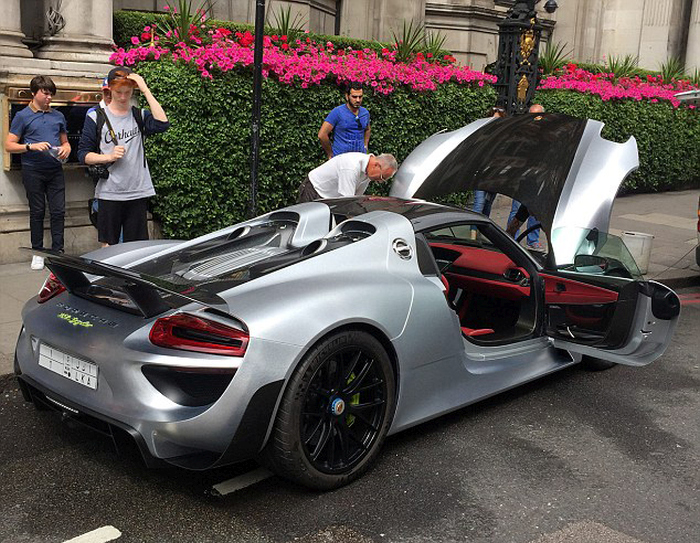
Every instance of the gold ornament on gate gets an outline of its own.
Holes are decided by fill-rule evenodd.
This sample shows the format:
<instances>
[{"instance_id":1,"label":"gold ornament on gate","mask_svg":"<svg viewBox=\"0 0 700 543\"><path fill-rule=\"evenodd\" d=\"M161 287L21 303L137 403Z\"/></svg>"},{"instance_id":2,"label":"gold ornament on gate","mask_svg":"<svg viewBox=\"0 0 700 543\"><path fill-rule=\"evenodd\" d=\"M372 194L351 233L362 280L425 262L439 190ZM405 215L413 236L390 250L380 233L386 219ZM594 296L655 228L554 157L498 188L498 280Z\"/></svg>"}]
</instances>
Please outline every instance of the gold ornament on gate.
<instances>
[{"instance_id":1,"label":"gold ornament on gate","mask_svg":"<svg viewBox=\"0 0 700 543\"><path fill-rule=\"evenodd\" d=\"M521 33L520 42L520 51L522 60L521 65L528 64L526 65L531 65L528 59L531 55L534 49L535 45L535 35L533 30L530 29L522 34Z\"/></svg>"},{"instance_id":2,"label":"gold ornament on gate","mask_svg":"<svg viewBox=\"0 0 700 543\"><path fill-rule=\"evenodd\" d=\"M517 96L519 102L525 102L527 94L529 87L529 83L526 75L523 75L519 81L517 87Z\"/></svg>"}]
</instances>

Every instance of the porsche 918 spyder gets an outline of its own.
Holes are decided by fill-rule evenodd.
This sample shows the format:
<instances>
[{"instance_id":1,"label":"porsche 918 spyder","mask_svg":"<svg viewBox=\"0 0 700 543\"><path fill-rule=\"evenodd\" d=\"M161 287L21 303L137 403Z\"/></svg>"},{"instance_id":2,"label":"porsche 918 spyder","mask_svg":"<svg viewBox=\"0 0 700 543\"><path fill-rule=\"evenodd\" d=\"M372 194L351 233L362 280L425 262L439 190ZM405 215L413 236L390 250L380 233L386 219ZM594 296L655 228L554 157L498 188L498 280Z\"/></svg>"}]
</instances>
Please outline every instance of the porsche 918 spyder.
<instances>
[{"instance_id":1,"label":"porsche 918 spyder","mask_svg":"<svg viewBox=\"0 0 700 543\"><path fill-rule=\"evenodd\" d=\"M134 439L147 462L156 459L189 469L204 469L257 457L283 477L312 488L331 489L359 477L378 455L385 437L529 381L579 363L646 365L661 356L670 342L681 306L675 293L660 283L644 280L622 241L606 233L613 199L624 178L637 167L636 143L613 143L600 138L601 123L552 114L480 120L454 132L436 134L417 147L399 169L389 197L360 196L293 205L189 241L156 240L115 245L79 257L43 252L51 273L39 295L25 304L14 367L26 399L109 435L125 434ZM442 195L477 188L498 192L520 200L539 221L550 245L548 255L530 253L484 215L426 201Z\"/></svg>"}]
</instances>

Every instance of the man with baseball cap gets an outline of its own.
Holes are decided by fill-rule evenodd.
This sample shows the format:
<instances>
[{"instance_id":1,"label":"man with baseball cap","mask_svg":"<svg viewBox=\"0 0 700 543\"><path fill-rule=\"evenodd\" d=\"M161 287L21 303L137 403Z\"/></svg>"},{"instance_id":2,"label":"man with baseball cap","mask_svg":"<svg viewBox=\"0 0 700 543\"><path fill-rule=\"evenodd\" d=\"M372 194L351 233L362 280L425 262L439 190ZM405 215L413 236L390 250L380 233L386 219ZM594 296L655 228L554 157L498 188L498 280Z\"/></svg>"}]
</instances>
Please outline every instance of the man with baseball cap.
<instances>
[{"instance_id":1,"label":"man with baseball cap","mask_svg":"<svg viewBox=\"0 0 700 543\"><path fill-rule=\"evenodd\" d=\"M148 239L147 220L148 199L155 194L146 158L143 142L146 136L166 131L169 126L167 117L162 107L153 95L143 78L128 68L119 66L111 70L106 78L111 99L104 108L97 108L86 115L78 151L78 158L87 165L102 165L103 172L97 183L95 193L99 203L98 226L98 238L105 246L118 243L123 232L123 242ZM151 109L140 109L132 106L131 102L134 88L139 89Z\"/></svg>"},{"instance_id":2,"label":"man with baseball cap","mask_svg":"<svg viewBox=\"0 0 700 543\"><path fill-rule=\"evenodd\" d=\"M103 97L98 106L104 109L111 101L111 94L109 88L109 83L106 75L102 82L102 91Z\"/></svg>"}]
</instances>

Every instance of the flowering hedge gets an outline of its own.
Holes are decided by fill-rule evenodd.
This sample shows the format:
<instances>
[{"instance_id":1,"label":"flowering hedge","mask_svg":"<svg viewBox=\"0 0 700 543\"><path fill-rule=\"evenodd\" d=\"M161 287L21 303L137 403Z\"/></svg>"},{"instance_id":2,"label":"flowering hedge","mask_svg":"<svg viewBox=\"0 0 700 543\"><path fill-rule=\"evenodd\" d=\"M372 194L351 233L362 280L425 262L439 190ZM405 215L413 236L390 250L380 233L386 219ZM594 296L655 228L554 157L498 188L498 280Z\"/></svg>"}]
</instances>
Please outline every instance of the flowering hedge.
<instances>
[{"instance_id":1,"label":"flowering hedge","mask_svg":"<svg viewBox=\"0 0 700 543\"><path fill-rule=\"evenodd\" d=\"M416 91L435 90L438 85L451 81L459 83L474 83L479 86L494 82L496 77L454 64L454 57L446 55L437 63L419 52L410 63L396 62L396 49L383 48L379 53L368 48L361 50L336 49L331 41L321 45L308 38L290 43L287 37L274 35L263 37L263 77L273 75L283 84L298 84L302 89L329 80L339 83L350 81L364 82L379 94L390 94L397 85L406 85ZM253 36L249 31L233 33L225 28L210 30L211 42L203 45L198 37L193 46L179 41L171 48L159 46L155 40L143 45L139 39L151 40L151 36L133 37L134 47L128 49L120 48L109 58L114 64L130 66L145 60L157 60L165 55L175 62L180 61L191 64L206 78L213 79L214 75L252 66L253 62ZM148 25L143 32L148 32L152 29Z\"/></svg>"},{"instance_id":2,"label":"flowering hedge","mask_svg":"<svg viewBox=\"0 0 700 543\"><path fill-rule=\"evenodd\" d=\"M614 73L594 73L580 68L575 64L567 64L561 73L543 78L538 88L540 90L569 90L599 96L603 101L627 99L638 101L647 100L651 103L657 103L661 101L668 101L676 108L680 103L675 97L676 93L698 89L688 81L682 80L667 84L661 76L648 75L642 78L637 76L631 78L627 77L617 79ZM694 109L694 105L689 108Z\"/></svg>"},{"instance_id":3,"label":"flowering hedge","mask_svg":"<svg viewBox=\"0 0 700 543\"><path fill-rule=\"evenodd\" d=\"M494 103L493 77L454 64L454 58L432 58L417 54L410 63L397 63L392 47L343 42L347 37L320 41L310 34L296 40L270 34L265 39L260 179L258 209L260 213L294 202L299 181L324 159L316 134L328 111L343 101L337 83L360 80L374 91L366 94L365 104L372 113L371 152L393 152L401 161L422 140L440 129L455 129L479 117ZM252 75L252 33L245 25L216 26L198 30L190 43L179 42L176 36L158 36L147 23L133 39L132 46L119 48L111 58L115 64L136 65L164 106L171 121L171 130L146 142L149 159L158 194L154 205L167 236L188 238L243 219L248 201ZM622 142L634 134L639 144L641 169L627 180L625 190L656 190L697 185L700 172L700 127L695 110L677 104L672 94L689 88L683 81L671 87L649 78L615 79L609 74L593 74L569 64L559 76L544 79L535 98L549 110L606 122L605 137ZM373 192L385 195L389 187L373 185Z\"/></svg>"}]
</instances>

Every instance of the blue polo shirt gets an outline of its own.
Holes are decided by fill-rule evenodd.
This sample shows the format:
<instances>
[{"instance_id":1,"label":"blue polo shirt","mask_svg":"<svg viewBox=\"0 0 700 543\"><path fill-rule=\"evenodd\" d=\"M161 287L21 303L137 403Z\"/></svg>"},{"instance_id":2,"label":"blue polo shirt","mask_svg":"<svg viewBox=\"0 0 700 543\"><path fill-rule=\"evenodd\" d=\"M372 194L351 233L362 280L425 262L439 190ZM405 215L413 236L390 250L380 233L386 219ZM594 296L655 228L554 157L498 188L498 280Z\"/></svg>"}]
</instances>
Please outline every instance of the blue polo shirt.
<instances>
[{"instance_id":1,"label":"blue polo shirt","mask_svg":"<svg viewBox=\"0 0 700 543\"><path fill-rule=\"evenodd\" d=\"M368 110L364 107L360 107L357 116L350 111L345 103L333 109L324 120L333 126L333 139L332 148L333 156L349 152L367 152L364 146L364 134L370 123L370 115Z\"/></svg>"},{"instance_id":2,"label":"blue polo shirt","mask_svg":"<svg viewBox=\"0 0 700 543\"><path fill-rule=\"evenodd\" d=\"M67 127L64 115L60 112L52 108L45 111L35 109L31 103L15 115L11 123L10 132L19 138L20 144L37 143L45 141L54 146L60 146L60 133L67 133ZM22 166L38 169L52 169L60 166L62 164L52 157L47 152L35 151L28 151L20 155Z\"/></svg>"}]
</instances>

